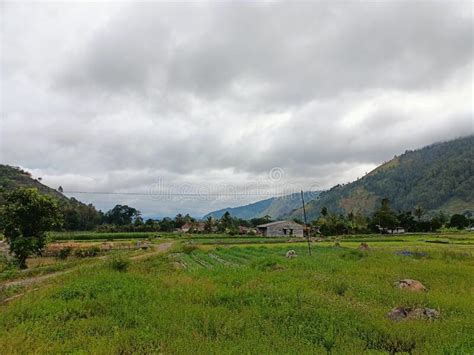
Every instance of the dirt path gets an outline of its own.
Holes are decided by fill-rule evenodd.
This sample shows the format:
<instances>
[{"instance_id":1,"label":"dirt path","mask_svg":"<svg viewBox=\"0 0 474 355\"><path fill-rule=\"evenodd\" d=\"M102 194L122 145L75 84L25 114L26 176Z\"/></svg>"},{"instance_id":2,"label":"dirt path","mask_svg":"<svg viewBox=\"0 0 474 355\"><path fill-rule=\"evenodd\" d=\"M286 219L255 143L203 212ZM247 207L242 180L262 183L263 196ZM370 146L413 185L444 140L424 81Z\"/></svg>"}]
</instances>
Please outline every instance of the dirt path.
<instances>
[{"instance_id":1,"label":"dirt path","mask_svg":"<svg viewBox=\"0 0 474 355\"><path fill-rule=\"evenodd\" d=\"M129 258L132 260L140 260L145 259L149 257L164 253L171 249L171 248L174 243L175 242L165 242L154 246L154 251L149 253L139 255L131 257Z\"/></svg>"},{"instance_id":2,"label":"dirt path","mask_svg":"<svg viewBox=\"0 0 474 355\"><path fill-rule=\"evenodd\" d=\"M29 278L19 280L11 281L0 284L0 287L8 288L14 286L28 286L34 284L40 283L53 278L69 273L78 269L78 268L91 267L95 266L95 263L87 265L82 265L73 267L70 269L56 272L44 275L36 276ZM128 259L133 260L140 260L144 259L164 253L171 249L174 242L167 242L153 246L153 251L148 253L139 255L133 256ZM103 256L94 259L94 261L104 259L108 256Z\"/></svg>"}]
</instances>

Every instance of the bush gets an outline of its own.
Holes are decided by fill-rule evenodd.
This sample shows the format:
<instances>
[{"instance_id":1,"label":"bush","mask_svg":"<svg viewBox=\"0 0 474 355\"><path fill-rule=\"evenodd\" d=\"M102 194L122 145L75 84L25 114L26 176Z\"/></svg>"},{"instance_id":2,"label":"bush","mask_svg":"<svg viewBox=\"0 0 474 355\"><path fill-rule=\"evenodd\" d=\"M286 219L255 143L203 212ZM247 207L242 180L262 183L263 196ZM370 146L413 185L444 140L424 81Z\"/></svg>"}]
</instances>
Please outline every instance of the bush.
<instances>
[{"instance_id":1,"label":"bush","mask_svg":"<svg viewBox=\"0 0 474 355\"><path fill-rule=\"evenodd\" d=\"M190 254L198 248L194 245L189 243L182 245L182 252L186 254Z\"/></svg>"},{"instance_id":2,"label":"bush","mask_svg":"<svg viewBox=\"0 0 474 355\"><path fill-rule=\"evenodd\" d=\"M130 261L120 255L114 255L110 261L109 266L112 269L116 271L122 272L126 272L127 271L130 264Z\"/></svg>"},{"instance_id":3,"label":"bush","mask_svg":"<svg viewBox=\"0 0 474 355\"><path fill-rule=\"evenodd\" d=\"M68 247L66 247L59 250L57 256L59 259L63 260L67 259L67 257L71 255L72 251L72 248Z\"/></svg>"},{"instance_id":4,"label":"bush","mask_svg":"<svg viewBox=\"0 0 474 355\"><path fill-rule=\"evenodd\" d=\"M85 257L94 257L98 255L100 251L100 248L96 246L91 247L86 249L76 249L74 253L75 256L78 257L82 258Z\"/></svg>"},{"instance_id":5,"label":"bush","mask_svg":"<svg viewBox=\"0 0 474 355\"><path fill-rule=\"evenodd\" d=\"M14 260L9 260L5 257L0 255L0 273L5 272L9 270L16 270L18 266L18 263Z\"/></svg>"}]
</instances>

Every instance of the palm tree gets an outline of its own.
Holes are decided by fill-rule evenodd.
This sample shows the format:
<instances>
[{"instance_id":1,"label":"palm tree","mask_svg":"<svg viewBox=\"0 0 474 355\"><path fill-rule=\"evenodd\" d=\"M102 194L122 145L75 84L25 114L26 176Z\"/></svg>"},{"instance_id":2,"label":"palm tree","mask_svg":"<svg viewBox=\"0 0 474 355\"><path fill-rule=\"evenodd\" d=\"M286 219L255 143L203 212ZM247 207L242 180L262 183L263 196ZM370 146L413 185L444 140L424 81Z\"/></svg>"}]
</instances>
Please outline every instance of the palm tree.
<instances>
[{"instance_id":1,"label":"palm tree","mask_svg":"<svg viewBox=\"0 0 474 355\"><path fill-rule=\"evenodd\" d=\"M415 208L414 213L417 218L418 218L418 222L420 222L422 215L423 217L424 211L424 210L422 206L418 205Z\"/></svg>"}]
</instances>

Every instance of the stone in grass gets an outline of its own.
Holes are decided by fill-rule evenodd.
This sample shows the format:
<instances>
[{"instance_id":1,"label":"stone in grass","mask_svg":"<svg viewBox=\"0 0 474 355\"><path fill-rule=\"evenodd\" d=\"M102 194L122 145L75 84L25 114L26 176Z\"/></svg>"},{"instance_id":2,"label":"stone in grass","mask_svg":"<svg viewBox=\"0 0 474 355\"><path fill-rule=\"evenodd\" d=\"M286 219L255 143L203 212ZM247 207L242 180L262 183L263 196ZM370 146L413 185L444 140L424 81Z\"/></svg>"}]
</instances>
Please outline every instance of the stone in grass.
<instances>
[{"instance_id":1,"label":"stone in grass","mask_svg":"<svg viewBox=\"0 0 474 355\"><path fill-rule=\"evenodd\" d=\"M395 285L398 288L412 291L417 292L427 291L427 288L419 281L411 279L403 279L396 282Z\"/></svg>"},{"instance_id":2,"label":"stone in grass","mask_svg":"<svg viewBox=\"0 0 474 355\"><path fill-rule=\"evenodd\" d=\"M286 257L287 258L293 258L297 256L296 252L294 251L296 250L289 250L288 252L287 250Z\"/></svg>"},{"instance_id":3,"label":"stone in grass","mask_svg":"<svg viewBox=\"0 0 474 355\"><path fill-rule=\"evenodd\" d=\"M438 319L440 314L437 310L425 307L420 308L402 307L396 307L391 310L387 315L392 321L400 321L405 319L428 320L433 320Z\"/></svg>"}]
</instances>

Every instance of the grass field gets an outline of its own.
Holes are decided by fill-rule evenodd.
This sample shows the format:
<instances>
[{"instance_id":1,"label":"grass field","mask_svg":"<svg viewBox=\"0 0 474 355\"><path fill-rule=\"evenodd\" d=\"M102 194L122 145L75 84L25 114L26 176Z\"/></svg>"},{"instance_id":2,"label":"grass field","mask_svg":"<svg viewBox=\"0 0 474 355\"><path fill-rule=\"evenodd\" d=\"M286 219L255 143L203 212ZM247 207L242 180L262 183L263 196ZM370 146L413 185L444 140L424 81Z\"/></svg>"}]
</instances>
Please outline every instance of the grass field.
<instances>
[{"instance_id":1,"label":"grass field","mask_svg":"<svg viewBox=\"0 0 474 355\"><path fill-rule=\"evenodd\" d=\"M236 245L218 245L225 237L210 237L177 242L174 248L167 254L132 262L127 272L119 272L111 269L107 260L96 261L95 267L79 268L30 290L22 297L0 306L0 353L111 353L218 354L235 353L263 354L274 353L297 354L331 353L338 354L382 354L402 352L417 354L473 354L474 347L474 236L470 234L405 236L382 239L378 236L359 236L342 240L341 247L333 247L333 241L314 243L312 257L308 256L305 244L276 242L264 245L259 241ZM440 318L433 321L421 320L390 321L385 314L397 306L427 307L439 310ZM418 279L428 288L428 292L414 293L393 287L393 282L405 278ZM370 251L356 250L361 240L368 240ZM298 257L288 260L284 254L290 249L296 250ZM407 257L399 251L412 251Z\"/></svg>"}]
</instances>

